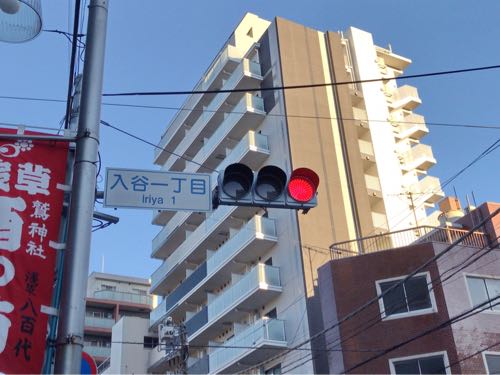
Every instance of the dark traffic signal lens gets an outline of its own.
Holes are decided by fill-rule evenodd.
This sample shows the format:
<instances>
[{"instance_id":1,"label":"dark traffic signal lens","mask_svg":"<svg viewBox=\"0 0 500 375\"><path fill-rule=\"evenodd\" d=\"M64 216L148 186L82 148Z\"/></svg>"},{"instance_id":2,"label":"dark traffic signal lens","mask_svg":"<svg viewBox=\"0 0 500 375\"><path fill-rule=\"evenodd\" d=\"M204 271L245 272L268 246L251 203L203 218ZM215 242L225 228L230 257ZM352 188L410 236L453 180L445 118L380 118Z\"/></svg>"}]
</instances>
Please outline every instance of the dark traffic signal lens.
<instances>
[{"instance_id":1,"label":"dark traffic signal lens","mask_svg":"<svg viewBox=\"0 0 500 375\"><path fill-rule=\"evenodd\" d=\"M255 188L255 193L261 198L268 201L272 201L278 198L282 193L285 187L287 177L284 171L279 168L275 166L264 166L258 173Z\"/></svg>"},{"instance_id":2,"label":"dark traffic signal lens","mask_svg":"<svg viewBox=\"0 0 500 375\"><path fill-rule=\"evenodd\" d=\"M246 165L240 163L232 164L226 168L224 173L222 189L224 193L233 198L238 199L243 197L248 194L251 188L253 181L253 173L251 169Z\"/></svg>"}]
</instances>

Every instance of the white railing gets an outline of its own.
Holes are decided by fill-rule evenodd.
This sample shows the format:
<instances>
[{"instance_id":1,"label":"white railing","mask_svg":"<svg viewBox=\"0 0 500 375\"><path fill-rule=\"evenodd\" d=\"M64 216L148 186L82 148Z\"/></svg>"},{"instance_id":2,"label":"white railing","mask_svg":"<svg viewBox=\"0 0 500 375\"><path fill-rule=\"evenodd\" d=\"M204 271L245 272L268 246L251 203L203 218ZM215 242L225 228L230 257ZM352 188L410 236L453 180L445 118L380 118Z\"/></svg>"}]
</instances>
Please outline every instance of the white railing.
<instances>
[{"instance_id":1,"label":"white railing","mask_svg":"<svg viewBox=\"0 0 500 375\"><path fill-rule=\"evenodd\" d=\"M259 288L264 289L268 289L268 286L281 287L280 279L279 268L265 265L266 264L259 264L255 267L241 279L215 299L208 305L208 321L210 321L226 310L234 308L238 301L246 297L251 292Z\"/></svg>"},{"instance_id":2,"label":"white railing","mask_svg":"<svg viewBox=\"0 0 500 375\"><path fill-rule=\"evenodd\" d=\"M419 161L423 159L436 162L433 155L431 146L423 144L418 144L402 154L401 157L405 164L411 164Z\"/></svg>"},{"instance_id":3,"label":"white railing","mask_svg":"<svg viewBox=\"0 0 500 375\"><path fill-rule=\"evenodd\" d=\"M168 275L171 270L184 260L199 246L201 242L209 236L217 226L231 214L235 207L219 207L199 226L192 232L179 248L176 249L169 258L164 261L157 270L155 270L151 277L152 290L158 285L164 277Z\"/></svg>"},{"instance_id":4,"label":"white railing","mask_svg":"<svg viewBox=\"0 0 500 375\"><path fill-rule=\"evenodd\" d=\"M266 341L274 342L278 348L286 345L284 321L275 319L262 319L251 325L229 340L224 343L222 348L218 349L209 355L209 368L211 373L216 373L223 369L236 360L242 359L247 354L258 348L260 344Z\"/></svg>"},{"instance_id":5,"label":"white railing","mask_svg":"<svg viewBox=\"0 0 500 375\"><path fill-rule=\"evenodd\" d=\"M276 239L276 228L274 220L260 216L255 216L236 234L230 239L230 244L226 243L214 253L211 257L207 259L207 274L211 274L212 272L233 257L235 252L240 250L247 243L254 238L262 238L269 236Z\"/></svg>"}]
</instances>

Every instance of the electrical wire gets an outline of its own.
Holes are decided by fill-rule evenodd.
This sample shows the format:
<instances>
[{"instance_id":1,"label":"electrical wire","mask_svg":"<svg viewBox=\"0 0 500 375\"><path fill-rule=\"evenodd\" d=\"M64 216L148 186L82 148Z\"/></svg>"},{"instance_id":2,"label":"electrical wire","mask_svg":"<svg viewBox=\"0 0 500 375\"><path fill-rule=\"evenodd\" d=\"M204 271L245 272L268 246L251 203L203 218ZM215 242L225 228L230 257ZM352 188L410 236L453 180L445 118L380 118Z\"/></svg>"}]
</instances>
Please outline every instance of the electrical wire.
<instances>
[{"instance_id":1,"label":"electrical wire","mask_svg":"<svg viewBox=\"0 0 500 375\"><path fill-rule=\"evenodd\" d=\"M344 371L347 373L352 371L401 347L406 345L409 343L448 326L475 315L483 311L491 309L494 306L500 305L500 301L493 305L491 303L500 299L500 295L487 300L471 308L424 331L386 349L380 353L358 363Z\"/></svg>"},{"instance_id":2,"label":"electrical wire","mask_svg":"<svg viewBox=\"0 0 500 375\"><path fill-rule=\"evenodd\" d=\"M487 222L500 213L500 207L465 234L456 240L442 251L426 261L411 272L397 283L387 289L383 292L349 313L332 325L316 333L307 339L295 346L254 366L247 370L255 369L285 355L289 350L297 347L301 347L334 328L339 326L370 306L377 302L387 294L403 284L412 277L424 269L430 264L438 260L454 248L457 244L461 243Z\"/></svg>"},{"instance_id":3,"label":"electrical wire","mask_svg":"<svg viewBox=\"0 0 500 375\"><path fill-rule=\"evenodd\" d=\"M119 128L112 125L108 122L101 120L100 123L108 127L137 140L144 143L166 152L170 154L197 165L205 169L209 170L213 172L220 173L217 170L207 167L202 164L195 161L184 156L168 150L159 146L156 144L138 136Z\"/></svg>"},{"instance_id":4,"label":"electrical wire","mask_svg":"<svg viewBox=\"0 0 500 375\"><path fill-rule=\"evenodd\" d=\"M247 112L220 110L200 109L192 108L188 109L180 107L171 106L161 106L143 105L119 103L102 102L102 106L112 106L130 108L155 109L170 110L209 113L230 114L244 114ZM309 115L279 114L266 113L268 117L313 119L326 120L360 121L387 123L392 121L384 119L362 119L339 117ZM458 128L483 129L488 130L500 130L500 126L494 125L482 125L440 122L436 122L426 121L423 125L432 126ZM0 99L34 101L60 103L66 103L66 100L51 98L25 97L21 96L12 96L0 95ZM402 124L416 124L416 122L400 120L393 121Z\"/></svg>"},{"instance_id":5,"label":"electrical wire","mask_svg":"<svg viewBox=\"0 0 500 375\"><path fill-rule=\"evenodd\" d=\"M399 81L408 79L449 75L473 72L491 70L500 68L500 65L492 65L488 66L484 66L468 68L433 72L409 75L402 75L397 77L368 79L362 80L345 81L329 83L309 84L282 86L265 87L255 88L230 89L208 90L171 91L128 92L114 93L104 93L103 97L141 96L156 96L179 95L208 94L248 92L276 91L298 89L328 87L377 82L385 82L393 80Z\"/></svg>"},{"instance_id":6,"label":"electrical wire","mask_svg":"<svg viewBox=\"0 0 500 375\"><path fill-rule=\"evenodd\" d=\"M75 6L73 26L73 33L71 47L71 53L69 73L68 84L67 98L65 118L65 128L69 127L73 89L74 78L75 74L75 66L77 49L78 39L78 29L80 14L80 10L81 0L75 0Z\"/></svg>"},{"instance_id":7,"label":"electrical wire","mask_svg":"<svg viewBox=\"0 0 500 375\"><path fill-rule=\"evenodd\" d=\"M445 285L444 282L448 280L459 272L489 253L494 249L498 249L498 245L494 247L488 248L488 243L486 245L474 252L467 258L456 265L442 272L436 277L430 280L427 284L429 292L435 289L439 285ZM340 336L335 340L327 343L326 349L331 349L345 344L350 340L360 334L365 332L379 323L383 321L383 315L387 309L380 309L380 312L353 328L346 337L342 338ZM406 302L402 304L402 302L397 305L392 305L388 307L391 309L395 309L406 306ZM453 273L442 279L444 275L453 270L455 270ZM500 235L491 241L494 242L500 238ZM302 364L316 357L311 357L302 363ZM299 361L305 358L305 356L297 360ZM459 251L463 250L465 248L461 248Z\"/></svg>"}]
</instances>

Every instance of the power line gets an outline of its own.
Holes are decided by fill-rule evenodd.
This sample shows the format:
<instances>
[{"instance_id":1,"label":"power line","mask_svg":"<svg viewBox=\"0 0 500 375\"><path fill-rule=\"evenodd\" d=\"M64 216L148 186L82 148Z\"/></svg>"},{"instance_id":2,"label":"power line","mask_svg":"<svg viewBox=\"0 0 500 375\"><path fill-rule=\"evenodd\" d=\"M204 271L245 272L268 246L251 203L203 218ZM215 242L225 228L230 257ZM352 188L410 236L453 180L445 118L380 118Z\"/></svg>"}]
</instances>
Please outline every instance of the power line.
<instances>
[{"instance_id":1,"label":"power line","mask_svg":"<svg viewBox=\"0 0 500 375\"><path fill-rule=\"evenodd\" d=\"M448 326L455 323L468 318L477 314L485 310L489 310L492 306L496 306L500 304L500 301L493 305L490 304L495 301L500 299L500 295L495 297L487 300L449 319L448 319L433 327L424 331L386 349L380 353L360 362L344 371L347 373L358 368L395 350L409 343Z\"/></svg>"},{"instance_id":2,"label":"power line","mask_svg":"<svg viewBox=\"0 0 500 375\"><path fill-rule=\"evenodd\" d=\"M233 111L190 108L185 108L173 106L163 106L145 105L120 103L102 102L102 105L129 108L152 109L183 111L208 113L235 114L245 114L246 112ZM391 122L390 120L384 119L362 119L338 117L307 115L281 114L277 114L267 113L265 116L285 118L283 117L294 118L328 120L359 121L377 122L386 123ZM430 121L425 121L424 125L429 126L478 129L495 130L500 130L500 126L494 125L483 125L460 123L434 122ZM59 103L66 103L66 100L51 98L28 97L20 96L12 96L0 95L0 99L33 101ZM402 124L416 124L416 122L400 120L392 121Z\"/></svg>"},{"instance_id":3,"label":"power line","mask_svg":"<svg viewBox=\"0 0 500 375\"><path fill-rule=\"evenodd\" d=\"M494 248L498 248L498 246L484 251L489 245L485 245L466 259L454 266L449 268L427 283L427 287L430 287L429 292L435 289L439 285L444 285L443 283L458 273L484 256L490 253ZM371 318L360 324L350 332L355 332L344 338L339 337L334 341L327 343L327 350L344 344L348 341L360 334L365 332L383 320L382 315L387 309L382 310ZM392 309L405 306L402 301L400 304L388 306ZM311 355L311 359L310 357L294 368L293 369L308 361L316 358ZM304 356L286 366L289 366L307 357L308 356ZM443 279L441 279L444 275L453 270L456 270L454 272ZM500 237L498 235L492 242L497 241ZM481 253L478 257L478 253ZM364 324L368 322L368 325ZM292 371L290 369L286 371Z\"/></svg>"},{"instance_id":4,"label":"power line","mask_svg":"<svg viewBox=\"0 0 500 375\"><path fill-rule=\"evenodd\" d=\"M298 85L280 86L253 88L231 89L207 90L173 91L160 91L138 92L108 93L104 93L103 96L108 97L131 96L155 96L178 95L209 94L247 92L272 91L298 89L328 87L346 85L397 80L397 81L401 80L436 76L457 74L496 69L500 68L500 65L493 65L489 66L485 66L469 68L434 72L400 76L392 78L380 78L337 82L330 83L308 84Z\"/></svg>"},{"instance_id":5,"label":"power line","mask_svg":"<svg viewBox=\"0 0 500 375\"><path fill-rule=\"evenodd\" d=\"M101 120L100 123L115 130L144 143L171 154L180 158L187 161L214 172L218 172L217 170L204 166L204 165L186 157L171 151L166 150L166 149L161 147L156 144L145 139L128 132L112 125L108 122Z\"/></svg>"},{"instance_id":6,"label":"power line","mask_svg":"<svg viewBox=\"0 0 500 375\"><path fill-rule=\"evenodd\" d=\"M387 294L403 284L412 277L424 269L430 264L438 260L459 244L469 237L489 220L496 216L500 212L500 208L499 208L462 236L456 240L445 249L426 261L406 276L380 294L374 297L359 307L352 311L332 325L318 332L302 342L291 348L290 349L301 347L327 332L328 331L340 325L350 319L376 302L377 302ZM246 370L252 370L283 356L290 351L284 351L284 353L278 354Z\"/></svg>"}]
</instances>

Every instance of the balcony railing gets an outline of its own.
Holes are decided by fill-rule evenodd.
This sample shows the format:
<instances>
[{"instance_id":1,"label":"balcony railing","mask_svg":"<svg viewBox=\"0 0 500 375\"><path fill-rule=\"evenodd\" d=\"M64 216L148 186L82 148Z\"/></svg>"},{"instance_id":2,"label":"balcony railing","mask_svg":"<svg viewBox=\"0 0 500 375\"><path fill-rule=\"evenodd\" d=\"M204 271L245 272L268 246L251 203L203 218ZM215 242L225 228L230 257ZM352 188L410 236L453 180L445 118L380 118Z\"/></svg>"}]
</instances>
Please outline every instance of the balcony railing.
<instances>
[{"instance_id":1,"label":"balcony railing","mask_svg":"<svg viewBox=\"0 0 500 375\"><path fill-rule=\"evenodd\" d=\"M245 57L231 75L229 79L225 82L223 88L229 90L234 89L242 85L247 86L253 80L262 80L260 63L247 60ZM178 145L171 144L172 140L179 138L178 132L184 131L182 124L187 115L179 115L190 111L184 111L180 110L177 118L170 125L159 144L155 156L155 164L163 164L170 155L167 151L174 151ZM195 123L190 131L194 129L202 130L197 124L205 123L224 102L232 95L242 95L237 93L225 92L216 95L208 105L207 110ZM192 106L186 108L194 108L194 104ZM188 135L188 139L193 138ZM199 98L196 101L198 104Z\"/></svg>"},{"instance_id":2,"label":"balcony railing","mask_svg":"<svg viewBox=\"0 0 500 375\"><path fill-rule=\"evenodd\" d=\"M391 105L391 107L396 108L403 108L407 110L414 110L417 106L421 104L421 100L418 94L417 88L409 85L403 85L395 90L392 94L393 98Z\"/></svg>"},{"instance_id":3,"label":"balcony railing","mask_svg":"<svg viewBox=\"0 0 500 375\"><path fill-rule=\"evenodd\" d=\"M403 121L399 122L396 120L398 124L398 138L403 139L410 137L415 139L419 139L426 135L429 131L425 123L424 117L420 115L413 113L404 117Z\"/></svg>"},{"instance_id":4,"label":"balcony railing","mask_svg":"<svg viewBox=\"0 0 500 375\"><path fill-rule=\"evenodd\" d=\"M101 346L95 346L85 345L83 349L88 354L93 357L102 357L106 358L110 357L111 351L111 347Z\"/></svg>"},{"instance_id":5,"label":"balcony railing","mask_svg":"<svg viewBox=\"0 0 500 375\"><path fill-rule=\"evenodd\" d=\"M235 309L248 298L256 294L260 290L273 290L276 292L281 292L280 272L279 268L260 263L233 285L218 296L202 310L187 321L186 325L189 336L195 333L207 323L214 323L216 319L221 318L224 314ZM263 305L265 300L261 300Z\"/></svg>"},{"instance_id":6,"label":"balcony railing","mask_svg":"<svg viewBox=\"0 0 500 375\"><path fill-rule=\"evenodd\" d=\"M252 168L256 169L261 166L264 161L270 154L269 144L267 136L253 131L249 131L229 154L217 164L213 164L212 168L220 170L233 163L240 162L245 164ZM184 220L192 214L179 212L175 213L171 211L159 211L153 215L153 222L156 224L161 224L165 225L167 221L169 226L172 220L172 226L169 228L175 228L176 224L173 223L173 219L177 224ZM198 153L194 160L198 164L192 163L188 163L184 171L189 173L198 172L201 168L199 164L204 164L208 158ZM160 244L171 232L171 230L162 231L155 237L155 245L152 249L159 249ZM213 172L211 177L212 185L212 189L216 187L218 172Z\"/></svg>"},{"instance_id":7,"label":"balcony railing","mask_svg":"<svg viewBox=\"0 0 500 375\"><path fill-rule=\"evenodd\" d=\"M330 246L330 251L331 259L337 259L369 253L397 248L419 243L435 242L448 243L452 243L467 233L467 230L452 228L446 228L425 226L418 227L365 237L355 240L346 241L335 243ZM471 247L482 248L487 245L487 238L485 234L481 232L474 232L459 244Z\"/></svg>"},{"instance_id":8,"label":"balcony railing","mask_svg":"<svg viewBox=\"0 0 500 375\"><path fill-rule=\"evenodd\" d=\"M408 171L414 169L421 169L426 170L436 163L435 159L432 152L432 148L428 145L422 144L418 144L402 154L400 158L403 169Z\"/></svg>"},{"instance_id":9,"label":"balcony railing","mask_svg":"<svg viewBox=\"0 0 500 375\"><path fill-rule=\"evenodd\" d=\"M421 180L415 184L411 187L411 192L419 194L416 198L416 202L421 202L421 201L433 203L444 197L444 193L441 188L439 178L432 176L426 176Z\"/></svg>"},{"instance_id":10,"label":"balcony railing","mask_svg":"<svg viewBox=\"0 0 500 375\"><path fill-rule=\"evenodd\" d=\"M286 347L286 345L284 321L275 319L262 319L251 325L223 344L222 348L218 349L209 355L209 365L210 373L217 373L224 370L236 361L240 361L250 366L254 364L249 361L245 361L245 357L249 354L257 350L262 346L267 344L272 347Z\"/></svg>"},{"instance_id":11,"label":"balcony railing","mask_svg":"<svg viewBox=\"0 0 500 375\"><path fill-rule=\"evenodd\" d=\"M205 281L217 273L220 269L229 264L245 249L252 245L257 248L255 253L258 258L258 251L264 252L273 244L277 241L275 221L271 219L259 216L256 216L214 253L207 261L203 263L192 273L170 294L165 299L150 315L150 325L153 326L158 323L161 319L171 313L174 308L189 294L195 291L202 286ZM270 282L274 279L269 275Z\"/></svg>"},{"instance_id":12,"label":"balcony railing","mask_svg":"<svg viewBox=\"0 0 500 375\"><path fill-rule=\"evenodd\" d=\"M85 326L88 327L111 329L115 323L115 319L86 316L85 317Z\"/></svg>"},{"instance_id":13,"label":"balcony railing","mask_svg":"<svg viewBox=\"0 0 500 375\"><path fill-rule=\"evenodd\" d=\"M159 285L178 264L186 259L207 237L211 235L214 230L219 226L222 221L229 217L234 207L224 207L215 211L199 226L190 234L180 247L177 248L168 259L163 262L157 270L155 270L151 277L151 291L155 290Z\"/></svg>"},{"instance_id":14,"label":"balcony railing","mask_svg":"<svg viewBox=\"0 0 500 375\"><path fill-rule=\"evenodd\" d=\"M111 300L115 301L126 302L137 304L150 305L152 304L152 296L134 293L114 291L108 290L101 290L93 292L93 297L97 299Z\"/></svg>"}]
</instances>

